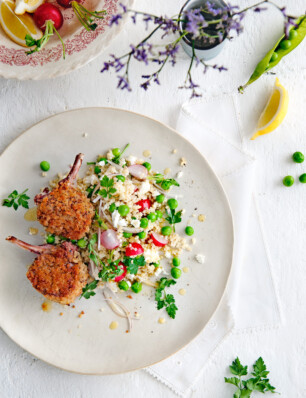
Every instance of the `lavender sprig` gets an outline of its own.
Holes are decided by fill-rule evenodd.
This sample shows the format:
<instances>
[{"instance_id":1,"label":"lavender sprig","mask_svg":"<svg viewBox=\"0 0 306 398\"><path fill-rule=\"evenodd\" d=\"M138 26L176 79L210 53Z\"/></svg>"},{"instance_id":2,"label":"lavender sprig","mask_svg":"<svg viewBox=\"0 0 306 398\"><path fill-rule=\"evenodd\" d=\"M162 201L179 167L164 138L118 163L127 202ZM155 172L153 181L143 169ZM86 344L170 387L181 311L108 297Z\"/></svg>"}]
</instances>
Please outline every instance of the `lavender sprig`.
<instances>
[{"instance_id":1,"label":"lavender sprig","mask_svg":"<svg viewBox=\"0 0 306 398\"><path fill-rule=\"evenodd\" d=\"M146 92L153 82L160 86L160 76L166 64L175 66L176 58L181 46L181 40L188 38L192 44L192 54L184 84L178 88L190 90L192 98L201 96L199 84L195 82L192 75L195 68L199 66L203 66L203 73L206 73L209 69L218 70L219 72L226 71L227 67L208 64L196 56L194 48L194 40L200 39L210 44L217 44L221 42L227 37L231 40L233 33L239 36L243 31L242 21L249 10L258 13L265 11L268 4L278 9L284 17L284 28L287 36L291 25L295 25L295 17L288 15L285 7L280 7L271 0L264 0L240 10L238 6L229 4L221 9L211 2L207 1L204 7L188 10L182 15L170 18L128 9L125 5L121 4L121 12L112 16L109 23L110 26L119 24L125 14L129 14L134 25L141 19L146 31L153 25L152 29L145 38L136 45L131 44L129 52L119 57L112 54L109 61L105 62L101 72L114 70L118 79L117 89L131 91L129 72L131 61L141 62L146 66L158 65L158 68L141 76L143 80L140 85ZM169 41L160 47L153 44L150 40L159 30L161 34L161 41L168 37ZM173 35L179 35L174 39L170 40Z\"/></svg>"}]
</instances>

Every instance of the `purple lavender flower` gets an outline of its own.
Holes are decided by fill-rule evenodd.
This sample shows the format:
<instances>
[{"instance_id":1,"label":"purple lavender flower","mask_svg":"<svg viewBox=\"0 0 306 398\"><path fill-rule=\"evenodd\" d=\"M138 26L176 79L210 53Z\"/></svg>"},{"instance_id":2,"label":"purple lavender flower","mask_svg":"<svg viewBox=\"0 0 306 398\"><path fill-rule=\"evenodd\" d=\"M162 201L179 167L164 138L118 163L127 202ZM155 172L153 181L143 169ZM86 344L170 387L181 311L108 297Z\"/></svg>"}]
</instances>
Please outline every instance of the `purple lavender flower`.
<instances>
[{"instance_id":1,"label":"purple lavender flower","mask_svg":"<svg viewBox=\"0 0 306 398\"><path fill-rule=\"evenodd\" d=\"M112 15L111 20L110 18L109 26L112 26L114 24L118 25L120 19L122 19L122 14L114 14L116 15Z\"/></svg>"},{"instance_id":2,"label":"purple lavender flower","mask_svg":"<svg viewBox=\"0 0 306 398\"><path fill-rule=\"evenodd\" d=\"M129 82L127 78L123 76L117 76L119 80L118 83L117 88L120 88L122 90L127 89L125 90L131 91L131 88Z\"/></svg>"},{"instance_id":3,"label":"purple lavender flower","mask_svg":"<svg viewBox=\"0 0 306 398\"><path fill-rule=\"evenodd\" d=\"M257 7L252 10L256 13L259 13L263 11L267 10L267 7Z\"/></svg>"},{"instance_id":4,"label":"purple lavender flower","mask_svg":"<svg viewBox=\"0 0 306 398\"><path fill-rule=\"evenodd\" d=\"M127 12L127 8L123 3L119 3L119 5L123 10L124 14L125 13Z\"/></svg>"},{"instance_id":5,"label":"purple lavender flower","mask_svg":"<svg viewBox=\"0 0 306 398\"><path fill-rule=\"evenodd\" d=\"M202 29L208 26L208 25L203 16L200 9L193 9L189 10L185 13L184 18L186 18L187 22L184 29L194 37L196 37L200 36L200 33Z\"/></svg>"}]
</instances>

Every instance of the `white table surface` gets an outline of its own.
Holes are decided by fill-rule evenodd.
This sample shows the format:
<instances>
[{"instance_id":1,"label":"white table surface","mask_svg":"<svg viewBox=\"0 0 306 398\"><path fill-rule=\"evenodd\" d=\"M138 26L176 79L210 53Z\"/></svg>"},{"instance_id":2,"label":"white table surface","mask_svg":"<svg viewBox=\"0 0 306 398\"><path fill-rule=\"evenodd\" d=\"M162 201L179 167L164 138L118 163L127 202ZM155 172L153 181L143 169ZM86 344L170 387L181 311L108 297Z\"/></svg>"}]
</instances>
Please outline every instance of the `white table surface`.
<instances>
[{"instance_id":1,"label":"white table surface","mask_svg":"<svg viewBox=\"0 0 306 398\"><path fill-rule=\"evenodd\" d=\"M249 141L251 131L245 131L245 147L258 158L257 191L260 195L259 202L273 265L273 270L285 321L281 328L260 332L232 334L208 363L202 378L193 389L193 397L222 398L231 397L234 390L222 380L227 374L227 367L237 354L244 363L251 365L259 356L263 356L271 373L271 382L282 393L282 397L306 397L306 347L305 343L306 259L305 233L306 229L305 206L306 187L298 183L291 188L284 188L281 183L282 177L288 174L296 176L306 171L306 166L293 164L289 157L296 149L306 153L306 70L305 42L277 67L277 75L289 91L290 99L289 111L285 121L278 131L255 142ZM188 60L184 54L180 54L180 63L173 69L169 67L161 78L162 86L153 88L146 93L141 89L136 89L130 94L115 89L116 79L113 75L99 73L108 51L90 64L68 76L46 81L30 81L24 82L0 79L0 147L1 151L18 135L33 124L53 114L74 108L96 106L108 106L128 109L147 115L174 126L181 104L188 99L188 94L176 88L184 78ZM175 397L171 391L142 371L110 377L85 376L67 373L52 367L31 356L11 341L4 333L0 330L0 396L8 398L82 398L102 398ZM246 81L255 65L280 34L282 21L277 11L272 9L259 15L250 14L245 21L245 33L229 44L215 61L230 68L227 73L209 72L206 76L199 72L195 75L204 88L204 96L234 92L240 84ZM260 113L272 87L275 78L268 76L262 78L246 91L242 119L254 122ZM175 14L184 1L138 0L135 8L163 14ZM135 28L129 23L122 34L113 43L109 52L122 53L131 40L142 38L143 33L140 25ZM287 6L292 14L299 14L305 11L305 0L278 0L278 4ZM141 73L137 65L132 68L132 73ZM252 2L239 0L241 6Z\"/></svg>"}]
</instances>

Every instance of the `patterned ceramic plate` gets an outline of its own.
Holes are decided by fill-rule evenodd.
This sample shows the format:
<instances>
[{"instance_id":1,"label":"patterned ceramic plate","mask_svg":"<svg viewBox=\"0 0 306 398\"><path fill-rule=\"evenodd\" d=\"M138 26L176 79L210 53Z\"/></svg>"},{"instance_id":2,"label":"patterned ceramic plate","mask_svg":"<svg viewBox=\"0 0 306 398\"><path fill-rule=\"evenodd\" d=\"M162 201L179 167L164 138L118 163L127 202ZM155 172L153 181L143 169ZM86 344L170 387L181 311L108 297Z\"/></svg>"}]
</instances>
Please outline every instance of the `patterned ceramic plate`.
<instances>
[{"instance_id":1,"label":"patterned ceramic plate","mask_svg":"<svg viewBox=\"0 0 306 398\"><path fill-rule=\"evenodd\" d=\"M64 40L66 48L66 60L62 59L62 46L56 36L50 40L45 49L40 52L29 55L25 55L25 49L11 41L5 34L0 26L0 76L7 78L15 78L20 80L43 79L50 78L63 75L88 63L101 53L110 43L113 38L120 32L123 26L124 22L110 27L108 25L109 20L112 15L118 12L119 2L131 7L135 0L84 0L80 2L87 8L91 10L98 10L105 9L107 12L107 17L103 20L98 20L96 30L92 32L88 32L80 25L71 8L67 9L61 8L65 21L60 33Z\"/></svg>"}]
</instances>

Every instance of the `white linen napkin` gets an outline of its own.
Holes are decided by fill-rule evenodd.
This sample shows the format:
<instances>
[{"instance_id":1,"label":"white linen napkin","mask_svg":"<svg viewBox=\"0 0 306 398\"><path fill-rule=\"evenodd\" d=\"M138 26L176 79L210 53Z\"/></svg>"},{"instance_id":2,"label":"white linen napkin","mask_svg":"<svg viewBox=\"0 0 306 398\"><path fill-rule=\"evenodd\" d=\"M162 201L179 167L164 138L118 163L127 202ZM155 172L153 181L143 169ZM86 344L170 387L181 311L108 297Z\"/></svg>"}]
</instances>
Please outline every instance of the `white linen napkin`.
<instances>
[{"instance_id":1,"label":"white linen napkin","mask_svg":"<svg viewBox=\"0 0 306 398\"><path fill-rule=\"evenodd\" d=\"M232 209L235 233L235 244L232 269L225 294L217 310L208 324L196 339L178 353L160 363L144 370L165 384L180 396L185 397L189 395L191 388L202 374L204 368L214 350L224 341L229 334L236 331L259 330L278 326L281 321L281 314L271 272L269 259L253 190L255 160L249 155L240 149L242 145L242 137L235 96L224 96L190 103L183 105L177 123L177 130L197 147L207 159L220 179L227 194Z\"/></svg>"}]
</instances>

